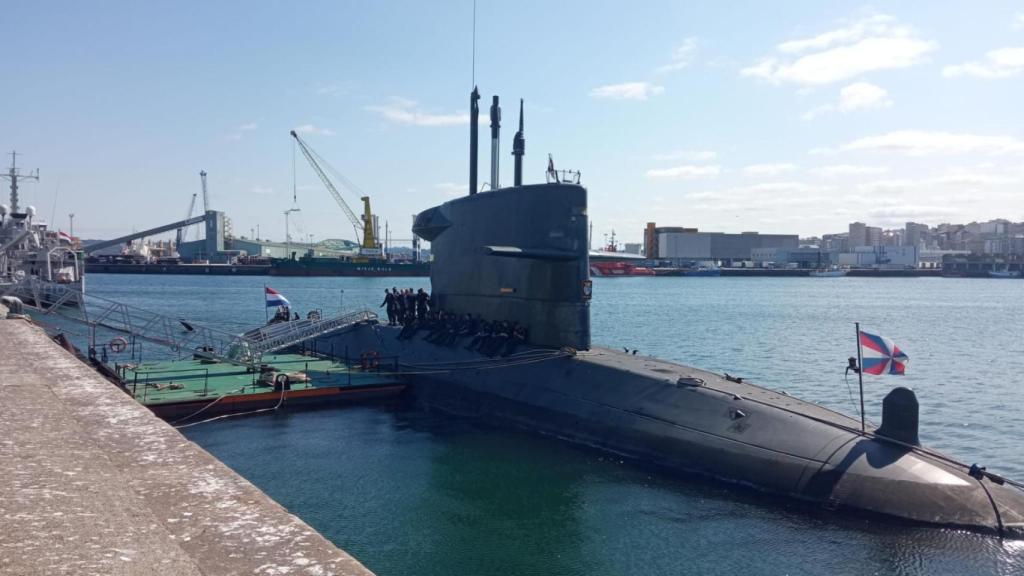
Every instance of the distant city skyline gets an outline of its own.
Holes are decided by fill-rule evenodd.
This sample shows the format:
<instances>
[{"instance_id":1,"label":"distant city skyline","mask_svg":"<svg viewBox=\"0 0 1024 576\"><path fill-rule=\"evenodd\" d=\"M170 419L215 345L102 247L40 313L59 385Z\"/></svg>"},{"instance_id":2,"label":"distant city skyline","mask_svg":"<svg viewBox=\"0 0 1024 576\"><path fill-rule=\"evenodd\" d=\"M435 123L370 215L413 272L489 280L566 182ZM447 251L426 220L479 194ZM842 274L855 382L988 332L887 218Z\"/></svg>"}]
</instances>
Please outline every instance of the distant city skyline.
<instances>
[{"instance_id":1,"label":"distant city skyline","mask_svg":"<svg viewBox=\"0 0 1024 576\"><path fill-rule=\"evenodd\" d=\"M494 93L503 97L502 184L511 184L511 144L520 96L525 99L526 181L541 181L549 151L559 168L579 169L588 188L595 241L614 229L620 242L640 243L646 222L727 232L749 231L817 236L843 231L851 221L892 229L914 222L1024 221L1024 129L1019 122L1019 94L1024 93L1024 5L1006 1L978 5L873 3L685 5L664 1L628 6L577 1L553 4L530 1L511 4L478 3L475 79L487 104ZM288 131L295 128L330 163L372 197L375 210L401 240L409 239L412 213L467 192L468 95L472 87L472 1L425 3L403 1L362 4L312 2L294 6L228 3L180 8L142 3L14 2L4 8L9 20L22 23L0 38L15 84L0 93L0 148L18 151L21 168L40 171L40 182L25 182L21 201L65 231L73 212L76 236L108 238L184 218L192 195L200 191L199 170L208 171L212 206L230 216L235 234L284 239L284 211L291 208L292 238L352 238L352 227L299 154L295 161ZM489 148L484 130L480 150L481 174L488 174ZM342 189L349 204L357 208L359 197Z\"/></svg>"}]
</instances>

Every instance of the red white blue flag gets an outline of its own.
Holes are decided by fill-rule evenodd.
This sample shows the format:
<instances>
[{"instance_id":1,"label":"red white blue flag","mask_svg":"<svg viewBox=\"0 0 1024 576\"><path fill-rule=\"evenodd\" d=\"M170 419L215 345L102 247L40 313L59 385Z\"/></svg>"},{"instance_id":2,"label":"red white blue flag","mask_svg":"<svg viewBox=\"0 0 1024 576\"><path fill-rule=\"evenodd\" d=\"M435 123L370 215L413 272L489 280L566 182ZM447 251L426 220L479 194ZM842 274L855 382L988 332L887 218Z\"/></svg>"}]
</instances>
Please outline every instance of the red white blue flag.
<instances>
[{"instance_id":1,"label":"red white blue flag","mask_svg":"<svg viewBox=\"0 0 1024 576\"><path fill-rule=\"evenodd\" d=\"M270 287L265 287L266 307L276 307L283 306L287 307L290 306L290 302L282 295Z\"/></svg>"},{"instance_id":2,"label":"red white blue flag","mask_svg":"<svg viewBox=\"0 0 1024 576\"><path fill-rule=\"evenodd\" d=\"M859 344L862 356L862 372L868 374L879 375L887 373L894 375L903 375L909 358L891 339L861 331L859 335Z\"/></svg>"}]
</instances>

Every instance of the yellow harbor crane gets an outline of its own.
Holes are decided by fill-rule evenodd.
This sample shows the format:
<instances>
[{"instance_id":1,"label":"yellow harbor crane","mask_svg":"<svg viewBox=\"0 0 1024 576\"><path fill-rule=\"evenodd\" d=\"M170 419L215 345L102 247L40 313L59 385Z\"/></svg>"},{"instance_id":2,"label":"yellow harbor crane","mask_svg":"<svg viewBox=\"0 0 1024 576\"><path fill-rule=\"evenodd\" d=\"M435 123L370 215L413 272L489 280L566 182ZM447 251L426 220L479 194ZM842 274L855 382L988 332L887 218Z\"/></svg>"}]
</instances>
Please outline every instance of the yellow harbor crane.
<instances>
[{"instance_id":1,"label":"yellow harbor crane","mask_svg":"<svg viewBox=\"0 0 1024 576\"><path fill-rule=\"evenodd\" d=\"M290 133L310 165L347 216L354 228L357 242L361 245L359 253L361 257L366 259L382 257L382 250L377 238L376 230L377 226L376 217L372 214L369 197L363 193L359 188L327 163L321 156L311 149L305 141L293 130ZM342 184L346 189L359 196L363 204L363 215L359 216L352 210L338 191L322 166L326 166Z\"/></svg>"}]
</instances>

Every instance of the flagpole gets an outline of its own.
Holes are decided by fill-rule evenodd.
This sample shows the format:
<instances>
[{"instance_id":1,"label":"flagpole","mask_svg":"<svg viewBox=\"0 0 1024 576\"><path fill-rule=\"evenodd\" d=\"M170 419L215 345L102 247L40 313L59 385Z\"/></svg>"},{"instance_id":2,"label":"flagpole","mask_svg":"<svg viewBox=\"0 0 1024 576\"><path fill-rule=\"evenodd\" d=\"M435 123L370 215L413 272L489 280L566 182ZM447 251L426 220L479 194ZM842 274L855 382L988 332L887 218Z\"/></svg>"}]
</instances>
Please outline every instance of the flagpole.
<instances>
[{"instance_id":1,"label":"flagpole","mask_svg":"<svg viewBox=\"0 0 1024 576\"><path fill-rule=\"evenodd\" d=\"M863 390L863 373L862 352L860 340L860 333L859 322L855 322L857 348L858 370L857 370L859 382L861 426L862 432L863 434L865 431L864 393Z\"/></svg>"},{"instance_id":2,"label":"flagpole","mask_svg":"<svg viewBox=\"0 0 1024 576\"><path fill-rule=\"evenodd\" d=\"M266 290L267 286L265 282L264 287L264 293L263 291L264 298L263 307L265 311L265 323L269 322L269 318L267 310L266 299Z\"/></svg>"}]
</instances>

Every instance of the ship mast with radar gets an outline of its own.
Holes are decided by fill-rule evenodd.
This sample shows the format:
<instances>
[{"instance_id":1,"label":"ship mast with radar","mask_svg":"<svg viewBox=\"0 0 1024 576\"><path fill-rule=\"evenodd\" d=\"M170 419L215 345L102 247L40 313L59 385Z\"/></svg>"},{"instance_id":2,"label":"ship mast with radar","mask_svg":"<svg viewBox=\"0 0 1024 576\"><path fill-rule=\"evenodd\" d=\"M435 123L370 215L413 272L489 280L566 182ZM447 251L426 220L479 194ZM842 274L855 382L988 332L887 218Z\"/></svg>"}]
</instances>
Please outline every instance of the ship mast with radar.
<instances>
[{"instance_id":1,"label":"ship mast with radar","mask_svg":"<svg viewBox=\"0 0 1024 576\"><path fill-rule=\"evenodd\" d=\"M16 164L16 160L17 152L13 150L10 154L12 159L11 165L7 174L0 175L1 177L10 181L10 204L9 209L11 213L18 213L18 203L19 199L18 194L18 182L22 179L39 181L39 173L38 168L34 173L30 173L22 175Z\"/></svg>"},{"instance_id":2,"label":"ship mast with radar","mask_svg":"<svg viewBox=\"0 0 1024 576\"><path fill-rule=\"evenodd\" d=\"M6 289L23 285L35 286L34 295L41 297L55 290L58 284L79 291L84 291L82 254L77 248L77 240L70 235L58 230L50 230L47 224L36 217L36 209L30 205L22 209L19 203L19 183L24 180L39 180L39 170L23 174L16 164L17 152L11 152L12 161L7 173L0 173L0 179L10 181L10 205L0 204L0 295Z\"/></svg>"}]
</instances>

